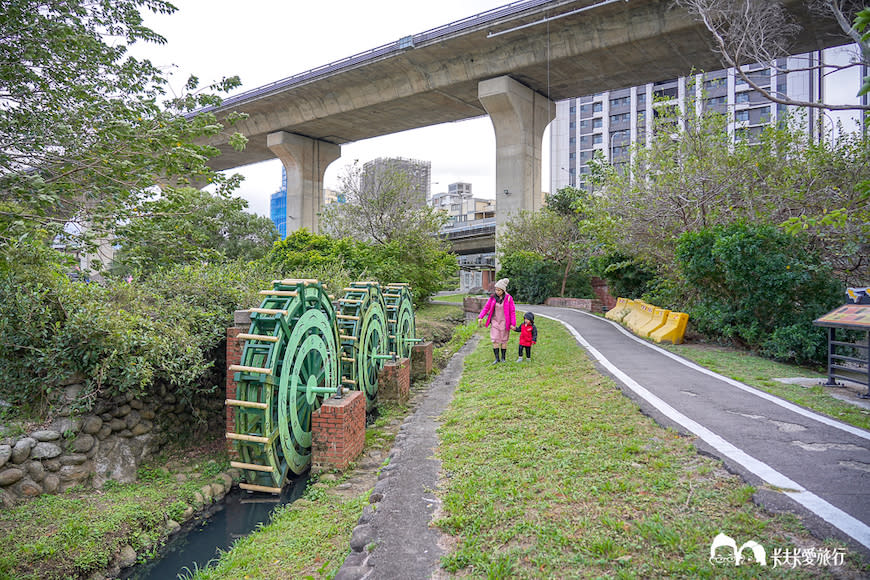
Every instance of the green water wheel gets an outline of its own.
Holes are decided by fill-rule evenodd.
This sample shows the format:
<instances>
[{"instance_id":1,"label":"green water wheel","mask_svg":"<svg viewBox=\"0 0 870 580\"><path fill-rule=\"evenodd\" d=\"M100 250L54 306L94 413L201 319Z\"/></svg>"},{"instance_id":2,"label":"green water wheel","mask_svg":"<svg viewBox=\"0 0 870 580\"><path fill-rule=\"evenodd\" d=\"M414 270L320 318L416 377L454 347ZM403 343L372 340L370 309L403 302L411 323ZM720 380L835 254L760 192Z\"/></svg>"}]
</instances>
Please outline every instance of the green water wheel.
<instances>
[{"instance_id":1,"label":"green water wheel","mask_svg":"<svg viewBox=\"0 0 870 580\"><path fill-rule=\"evenodd\" d=\"M310 466L312 412L319 408L324 398L336 393L339 387L339 338L332 298L317 280L274 280L273 289L260 291L264 298L259 308L252 308L250 332L238 335L245 342L240 365L231 365L237 384L236 399L227 399L227 405L235 410L235 430L226 434L233 441L241 459L230 463L243 470L246 483L240 484L243 489L279 493L290 472L300 474Z\"/></svg>"},{"instance_id":2,"label":"green water wheel","mask_svg":"<svg viewBox=\"0 0 870 580\"><path fill-rule=\"evenodd\" d=\"M412 346L421 340L416 338L415 318L412 297L408 284L394 283L386 286L383 294L388 314L388 328L390 343L390 352L401 358L410 358Z\"/></svg>"},{"instance_id":3,"label":"green water wheel","mask_svg":"<svg viewBox=\"0 0 870 580\"><path fill-rule=\"evenodd\" d=\"M367 410L374 406L377 393L379 372L386 360L392 358L388 352L387 312L379 284L375 282L354 282L344 290L344 296L339 301L339 312L337 316L341 349L341 383L350 389L362 391L366 397Z\"/></svg>"}]
</instances>

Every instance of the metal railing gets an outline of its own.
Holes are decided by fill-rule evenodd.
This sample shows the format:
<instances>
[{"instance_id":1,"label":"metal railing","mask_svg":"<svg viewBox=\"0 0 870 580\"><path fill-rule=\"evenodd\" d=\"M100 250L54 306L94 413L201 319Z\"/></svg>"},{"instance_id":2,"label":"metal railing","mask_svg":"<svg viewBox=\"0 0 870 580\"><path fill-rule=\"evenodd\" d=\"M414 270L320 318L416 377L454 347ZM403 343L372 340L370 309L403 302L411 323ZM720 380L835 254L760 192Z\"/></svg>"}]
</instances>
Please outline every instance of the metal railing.
<instances>
[{"instance_id":1,"label":"metal railing","mask_svg":"<svg viewBox=\"0 0 870 580\"><path fill-rule=\"evenodd\" d=\"M495 218L488 218L481 220L476 220L472 222L466 222L468 225L458 226L454 226L442 229L440 235L447 239L453 239L491 234L495 233Z\"/></svg>"}]
</instances>

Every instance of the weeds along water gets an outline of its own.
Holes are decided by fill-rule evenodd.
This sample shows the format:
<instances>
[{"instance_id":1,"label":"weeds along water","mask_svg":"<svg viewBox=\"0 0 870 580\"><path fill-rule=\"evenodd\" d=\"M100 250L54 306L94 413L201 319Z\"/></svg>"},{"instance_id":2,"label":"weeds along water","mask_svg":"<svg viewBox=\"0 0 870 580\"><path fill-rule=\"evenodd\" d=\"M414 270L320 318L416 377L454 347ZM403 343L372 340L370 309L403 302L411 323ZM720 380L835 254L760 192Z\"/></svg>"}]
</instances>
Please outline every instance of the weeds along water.
<instances>
[{"instance_id":1,"label":"weeds along water","mask_svg":"<svg viewBox=\"0 0 870 580\"><path fill-rule=\"evenodd\" d=\"M280 496L241 491L237 488L211 509L208 516L186 524L160 551L155 558L131 568L121 578L125 580L161 580L192 577L195 573L208 567L210 562L215 561L239 539L270 523L274 508L292 503L303 495L309 482L307 473L296 478L291 485L286 486Z\"/></svg>"}]
</instances>

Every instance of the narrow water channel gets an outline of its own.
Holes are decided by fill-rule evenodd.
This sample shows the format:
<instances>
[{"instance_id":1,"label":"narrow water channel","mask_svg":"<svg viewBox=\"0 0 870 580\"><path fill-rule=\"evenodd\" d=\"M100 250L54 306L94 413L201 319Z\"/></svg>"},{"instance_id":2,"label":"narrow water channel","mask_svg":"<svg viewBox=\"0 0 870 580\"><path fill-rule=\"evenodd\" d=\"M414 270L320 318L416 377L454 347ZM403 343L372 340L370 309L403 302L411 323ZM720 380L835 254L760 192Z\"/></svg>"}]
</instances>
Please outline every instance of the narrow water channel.
<instances>
[{"instance_id":1,"label":"narrow water channel","mask_svg":"<svg viewBox=\"0 0 870 580\"><path fill-rule=\"evenodd\" d=\"M130 568L121 578L127 580L165 580L192 577L192 571L205 569L210 561L217 558L220 550L226 550L238 539L251 533L260 524L269 524L274 507L293 502L304 493L308 480L307 472L287 485L280 497L269 494L251 493L235 489L213 508L214 512L207 518L186 524L164 547L155 559Z\"/></svg>"}]
</instances>

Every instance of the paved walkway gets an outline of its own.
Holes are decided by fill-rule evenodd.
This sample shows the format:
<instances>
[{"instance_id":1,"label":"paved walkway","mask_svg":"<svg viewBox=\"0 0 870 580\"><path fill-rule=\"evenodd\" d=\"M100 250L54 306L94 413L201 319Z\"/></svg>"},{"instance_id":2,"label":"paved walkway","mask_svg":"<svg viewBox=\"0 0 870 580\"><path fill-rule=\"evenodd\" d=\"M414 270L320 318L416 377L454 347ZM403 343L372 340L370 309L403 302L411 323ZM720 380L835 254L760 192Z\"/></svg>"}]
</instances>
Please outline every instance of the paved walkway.
<instances>
[{"instance_id":1,"label":"paved walkway","mask_svg":"<svg viewBox=\"0 0 870 580\"><path fill-rule=\"evenodd\" d=\"M597 362L601 370L615 378L626 393L661 424L697 436L696 444L703 451L723 460L728 468L739 473L752 485L760 489L757 499L771 509L795 511L803 516L809 528L821 537L833 536L842 539L866 556L870 555L870 432L825 417L743 384L707 370L635 336L614 322L579 311L528 305L527 310L562 321Z\"/></svg>"},{"instance_id":2,"label":"paved walkway","mask_svg":"<svg viewBox=\"0 0 870 580\"><path fill-rule=\"evenodd\" d=\"M809 411L738 382L709 371L637 337L611 321L576 310L522 305L517 308L561 321L593 358L601 371L613 377L636 403L659 423L695 437L699 450L721 459L729 469L742 475L747 482L759 489L756 499L771 510L797 512L817 537L837 537L870 559L870 433ZM335 579L422 579L437 575L439 558L445 552L438 543L439 533L429 525L440 504L435 494L441 464L432 456L437 446L437 417L448 405L461 372L463 358L475 345L465 345L431 384L417 411L406 419L391 456L391 462L372 492L376 509L367 508L353 534L351 554Z\"/></svg>"}]
</instances>

